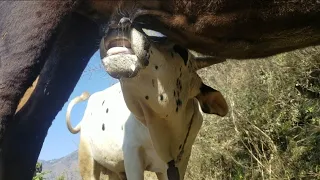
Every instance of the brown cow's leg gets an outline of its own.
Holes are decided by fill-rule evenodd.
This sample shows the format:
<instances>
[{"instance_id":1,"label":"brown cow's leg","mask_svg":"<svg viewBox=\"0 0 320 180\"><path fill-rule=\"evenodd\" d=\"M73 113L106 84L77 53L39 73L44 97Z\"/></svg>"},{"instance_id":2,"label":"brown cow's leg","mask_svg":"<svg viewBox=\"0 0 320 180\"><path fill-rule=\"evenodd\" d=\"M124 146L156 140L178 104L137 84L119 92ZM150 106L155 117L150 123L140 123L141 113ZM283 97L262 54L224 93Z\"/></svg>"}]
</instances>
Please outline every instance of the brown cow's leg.
<instances>
[{"instance_id":1,"label":"brown cow's leg","mask_svg":"<svg viewBox=\"0 0 320 180\"><path fill-rule=\"evenodd\" d=\"M26 90L31 84L39 73L45 62L49 52L48 50L52 45L56 35L55 33L65 16L72 10L75 0L68 0L64 1L0 1L0 58L1 65L0 68L0 179L2 179L4 165L2 159L7 154L3 154L3 138L9 122L12 123L10 120L15 112L18 102Z\"/></svg>"},{"instance_id":2,"label":"brown cow's leg","mask_svg":"<svg viewBox=\"0 0 320 180\"><path fill-rule=\"evenodd\" d=\"M36 89L26 104L15 116L14 127L10 126L4 140L2 148L5 155L4 160L5 165L4 170L5 174L0 179L24 180L32 178L35 165L48 130L53 120L68 99L71 93L87 63L93 54L98 48L100 38L98 25L86 18L77 14L72 14L64 29L60 31L49 55L49 57L40 75Z\"/></svg>"},{"instance_id":3,"label":"brown cow's leg","mask_svg":"<svg viewBox=\"0 0 320 180\"><path fill-rule=\"evenodd\" d=\"M2 141L8 121L15 112L18 102L26 90L33 82L43 66L45 62L56 35L57 29L68 12L70 13L74 5L75 0L67 0L65 1L8 1L4 1L0 2L0 30L1 34L0 47L1 66L0 71L0 145Z\"/></svg>"},{"instance_id":4,"label":"brown cow's leg","mask_svg":"<svg viewBox=\"0 0 320 180\"><path fill-rule=\"evenodd\" d=\"M90 144L85 140L87 139L81 139L79 144L78 155L78 163L80 174L83 180L99 180L100 174L100 170L99 165L93 158L91 153Z\"/></svg>"}]
</instances>

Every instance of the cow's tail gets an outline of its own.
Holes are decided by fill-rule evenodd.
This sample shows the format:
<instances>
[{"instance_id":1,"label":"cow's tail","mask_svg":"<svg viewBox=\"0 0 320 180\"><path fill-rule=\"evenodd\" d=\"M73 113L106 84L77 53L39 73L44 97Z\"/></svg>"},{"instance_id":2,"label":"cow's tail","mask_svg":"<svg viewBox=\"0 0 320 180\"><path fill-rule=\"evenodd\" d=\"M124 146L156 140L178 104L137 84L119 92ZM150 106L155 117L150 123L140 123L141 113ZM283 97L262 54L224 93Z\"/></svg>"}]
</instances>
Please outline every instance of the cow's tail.
<instances>
[{"instance_id":1,"label":"cow's tail","mask_svg":"<svg viewBox=\"0 0 320 180\"><path fill-rule=\"evenodd\" d=\"M74 129L72 126L70 122L71 112L74 105L82 101L84 101L88 99L90 95L88 92L84 92L79 96L78 96L71 100L71 101L68 105L66 115L66 121L68 129L71 133L75 134L79 132L81 128L81 122L79 122L77 126Z\"/></svg>"}]
</instances>

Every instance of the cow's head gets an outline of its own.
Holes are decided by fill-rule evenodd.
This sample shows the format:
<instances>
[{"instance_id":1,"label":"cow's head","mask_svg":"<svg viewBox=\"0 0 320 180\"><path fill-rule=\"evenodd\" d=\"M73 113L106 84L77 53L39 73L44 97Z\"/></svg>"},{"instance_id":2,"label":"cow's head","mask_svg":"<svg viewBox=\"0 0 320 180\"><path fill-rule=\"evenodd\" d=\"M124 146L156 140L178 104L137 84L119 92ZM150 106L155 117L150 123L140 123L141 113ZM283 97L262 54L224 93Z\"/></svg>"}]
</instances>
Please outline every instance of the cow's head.
<instances>
[{"instance_id":1,"label":"cow's head","mask_svg":"<svg viewBox=\"0 0 320 180\"><path fill-rule=\"evenodd\" d=\"M192 146L202 124L202 115L199 109L201 108L204 113L215 114L221 116L227 115L228 107L224 98L220 92L204 84L196 72L199 69L221 61L213 57L205 56L196 56L191 52L184 48L167 40L162 34L148 30L143 30L144 34L134 29L129 29L124 31L120 29L112 29L102 41L100 49L103 63L108 73L120 80L125 101L131 112L144 124L148 127L154 147L161 158L171 166L174 164L178 167L181 179L183 178L188 162Z\"/></svg>"}]
</instances>

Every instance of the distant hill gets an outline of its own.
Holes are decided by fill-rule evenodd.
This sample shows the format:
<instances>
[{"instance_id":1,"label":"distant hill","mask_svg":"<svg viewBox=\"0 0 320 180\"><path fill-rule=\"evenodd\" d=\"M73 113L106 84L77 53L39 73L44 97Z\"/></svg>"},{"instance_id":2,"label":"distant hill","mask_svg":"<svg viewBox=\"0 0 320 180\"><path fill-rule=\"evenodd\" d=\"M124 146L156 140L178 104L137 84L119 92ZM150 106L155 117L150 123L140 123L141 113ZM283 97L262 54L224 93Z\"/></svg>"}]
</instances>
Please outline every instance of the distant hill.
<instances>
[{"instance_id":1,"label":"distant hill","mask_svg":"<svg viewBox=\"0 0 320 180\"><path fill-rule=\"evenodd\" d=\"M47 161L41 160L38 161L42 163L43 171L43 172L48 171L52 171L49 173L45 176L46 180L56 180L58 176L64 175L65 179L68 180L81 180L81 179L78 166L78 151L75 151L70 154L64 157L57 159Z\"/></svg>"}]
</instances>

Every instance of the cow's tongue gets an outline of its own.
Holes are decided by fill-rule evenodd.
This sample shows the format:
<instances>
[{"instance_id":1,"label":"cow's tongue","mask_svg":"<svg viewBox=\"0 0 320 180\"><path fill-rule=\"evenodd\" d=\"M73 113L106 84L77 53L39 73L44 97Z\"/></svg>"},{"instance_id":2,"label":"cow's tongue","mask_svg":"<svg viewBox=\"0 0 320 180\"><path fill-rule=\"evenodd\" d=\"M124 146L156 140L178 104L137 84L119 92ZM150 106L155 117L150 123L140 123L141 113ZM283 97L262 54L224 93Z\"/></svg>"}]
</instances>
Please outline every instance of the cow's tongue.
<instances>
[{"instance_id":1,"label":"cow's tongue","mask_svg":"<svg viewBox=\"0 0 320 180\"><path fill-rule=\"evenodd\" d=\"M124 39L115 39L117 40L113 40L107 44L107 50L108 48L107 54L108 56L112 55L121 54L131 54L133 53L131 49L131 44L128 40Z\"/></svg>"},{"instance_id":2,"label":"cow's tongue","mask_svg":"<svg viewBox=\"0 0 320 180\"><path fill-rule=\"evenodd\" d=\"M123 54L132 54L132 50L131 48L123 47L114 47L110 48L107 52L107 55L110 56L110 55Z\"/></svg>"}]
</instances>

